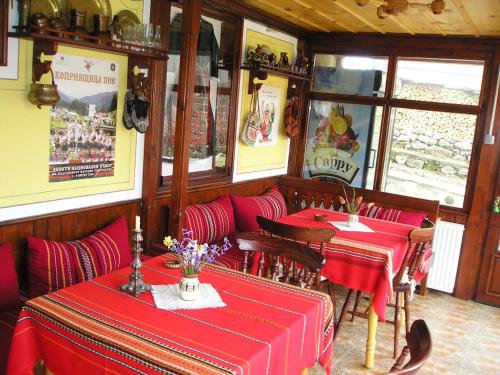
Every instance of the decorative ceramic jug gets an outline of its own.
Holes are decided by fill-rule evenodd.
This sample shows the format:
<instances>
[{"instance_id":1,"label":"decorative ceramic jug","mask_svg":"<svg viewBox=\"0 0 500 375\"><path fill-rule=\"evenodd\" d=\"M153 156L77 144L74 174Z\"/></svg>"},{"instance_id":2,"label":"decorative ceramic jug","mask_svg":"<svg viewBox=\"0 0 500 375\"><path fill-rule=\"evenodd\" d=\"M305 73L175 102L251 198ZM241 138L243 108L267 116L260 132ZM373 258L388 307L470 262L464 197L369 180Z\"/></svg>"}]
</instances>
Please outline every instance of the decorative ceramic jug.
<instances>
[{"instance_id":1,"label":"decorative ceramic jug","mask_svg":"<svg viewBox=\"0 0 500 375\"><path fill-rule=\"evenodd\" d=\"M359 216L355 213L350 213L347 219L347 226L352 227L356 226L359 221Z\"/></svg>"},{"instance_id":2,"label":"decorative ceramic jug","mask_svg":"<svg viewBox=\"0 0 500 375\"><path fill-rule=\"evenodd\" d=\"M180 281L179 286L180 296L182 300L188 301L192 301L196 299L199 293L199 287L200 283L198 278L199 274L192 274L188 275L183 275Z\"/></svg>"}]
</instances>

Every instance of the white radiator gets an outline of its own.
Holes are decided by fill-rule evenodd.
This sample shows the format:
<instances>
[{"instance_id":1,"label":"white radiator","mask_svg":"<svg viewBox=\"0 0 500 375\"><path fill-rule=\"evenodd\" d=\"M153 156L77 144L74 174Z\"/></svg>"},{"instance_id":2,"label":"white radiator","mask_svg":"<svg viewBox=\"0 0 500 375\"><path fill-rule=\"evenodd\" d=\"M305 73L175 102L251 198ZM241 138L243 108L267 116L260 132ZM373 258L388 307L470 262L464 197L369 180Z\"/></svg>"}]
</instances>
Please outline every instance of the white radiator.
<instances>
[{"instance_id":1,"label":"white radiator","mask_svg":"<svg viewBox=\"0 0 500 375\"><path fill-rule=\"evenodd\" d=\"M427 286L433 289L449 293L453 293L458 265L462 242L463 233L464 229L464 225L443 221L438 221L436 227L433 243L434 257L434 264L429 272Z\"/></svg>"}]
</instances>

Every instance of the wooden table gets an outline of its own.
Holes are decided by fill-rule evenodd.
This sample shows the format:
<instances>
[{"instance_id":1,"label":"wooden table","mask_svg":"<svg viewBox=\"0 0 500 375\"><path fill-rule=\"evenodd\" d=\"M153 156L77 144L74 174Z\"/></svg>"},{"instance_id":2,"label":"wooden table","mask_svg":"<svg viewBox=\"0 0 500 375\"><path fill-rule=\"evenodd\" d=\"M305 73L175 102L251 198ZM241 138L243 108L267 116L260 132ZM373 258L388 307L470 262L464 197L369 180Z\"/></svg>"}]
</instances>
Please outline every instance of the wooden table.
<instances>
[{"instance_id":1,"label":"wooden table","mask_svg":"<svg viewBox=\"0 0 500 375\"><path fill-rule=\"evenodd\" d=\"M373 233L341 231L337 229L336 234L330 243L325 245L324 252L327 261L322 274L333 283L341 285L349 289L355 289L371 295L371 302L369 310L368 327L365 361L365 367L372 368L374 364L377 325L379 317L384 321L387 299L392 299L392 282L393 274L399 270L409 244L408 235L415 227L404 224L364 217L359 217L360 222L365 224L374 231ZM317 209L307 209L278 220L288 224L308 227L333 228L329 222L321 222L314 220L314 215L319 213L328 215L328 221L346 222L347 214L339 212Z\"/></svg>"},{"instance_id":2,"label":"wooden table","mask_svg":"<svg viewBox=\"0 0 500 375\"><path fill-rule=\"evenodd\" d=\"M21 313L13 337L7 373L11 375L28 373L36 361L43 359L45 366L55 374L124 374L128 373L197 374L297 374L305 368L312 367L318 359L329 372L332 359L333 313L330 297L323 293L298 288L209 264L201 273L200 281L214 286L227 306L222 308L166 311L155 308L151 293L147 292L136 298L119 290L119 286L126 281L131 270L128 268L28 301ZM146 282L156 285L179 283L180 270L164 268L164 263L172 255L164 255L145 261L142 270Z\"/></svg>"}]
</instances>

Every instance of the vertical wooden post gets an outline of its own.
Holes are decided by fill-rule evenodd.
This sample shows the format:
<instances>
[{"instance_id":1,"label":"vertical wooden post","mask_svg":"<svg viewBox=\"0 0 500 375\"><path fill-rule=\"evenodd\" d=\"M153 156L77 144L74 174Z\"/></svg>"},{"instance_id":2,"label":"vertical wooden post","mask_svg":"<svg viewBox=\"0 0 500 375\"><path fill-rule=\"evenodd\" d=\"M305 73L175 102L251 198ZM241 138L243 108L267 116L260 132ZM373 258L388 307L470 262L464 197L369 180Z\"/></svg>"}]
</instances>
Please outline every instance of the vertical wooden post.
<instances>
[{"instance_id":1,"label":"vertical wooden post","mask_svg":"<svg viewBox=\"0 0 500 375\"><path fill-rule=\"evenodd\" d=\"M161 181L161 166L162 156L161 141L163 134L163 130L167 61L163 60L148 59L131 57L129 60L129 70L135 65L149 69L150 84L151 86L149 116L150 125L145 134L143 181L143 195L142 217L144 233L143 234L144 240L143 245L146 253L148 252L152 243L160 241L156 234L161 233L159 214L155 207L156 194ZM151 15L150 19L152 23L161 25L162 29L162 47L168 50L168 32L170 21L170 4L162 0L151 0Z\"/></svg>"},{"instance_id":2,"label":"vertical wooden post","mask_svg":"<svg viewBox=\"0 0 500 375\"><path fill-rule=\"evenodd\" d=\"M191 139L192 103L194 94L195 80L196 57L201 14L201 0L185 0L183 3L182 26L182 36L179 77L175 134L173 175L172 180L171 203L168 230L169 234L176 236L180 236L182 228L187 197L189 156Z\"/></svg>"}]
</instances>

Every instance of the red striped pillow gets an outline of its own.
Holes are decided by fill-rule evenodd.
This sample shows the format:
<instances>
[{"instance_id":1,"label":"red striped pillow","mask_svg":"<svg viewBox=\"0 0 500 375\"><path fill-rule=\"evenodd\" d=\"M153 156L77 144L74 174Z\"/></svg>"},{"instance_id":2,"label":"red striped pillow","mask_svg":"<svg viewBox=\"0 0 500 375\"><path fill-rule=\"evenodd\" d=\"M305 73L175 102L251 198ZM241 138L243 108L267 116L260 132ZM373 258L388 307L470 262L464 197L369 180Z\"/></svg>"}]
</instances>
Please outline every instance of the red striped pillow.
<instances>
[{"instance_id":1,"label":"red striped pillow","mask_svg":"<svg viewBox=\"0 0 500 375\"><path fill-rule=\"evenodd\" d=\"M186 207L185 214L186 218L184 224L184 228L192 230L192 238L196 240L200 243L209 243L220 240L226 236L234 234L235 230L234 213L230 198L227 196L207 204L190 205Z\"/></svg>"},{"instance_id":2,"label":"red striped pillow","mask_svg":"<svg viewBox=\"0 0 500 375\"><path fill-rule=\"evenodd\" d=\"M361 216L365 216L379 219L389 221L402 223L412 225L419 227L427 215L425 212L417 212L386 208L374 205L371 207L364 203L362 203L357 213Z\"/></svg>"},{"instance_id":3,"label":"red striped pillow","mask_svg":"<svg viewBox=\"0 0 500 375\"><path fill-rule=\"evenodd\" d=\"M256 218L258 216L262 216L269 219L275 220L283 217L287 215L287 208L283 197L279 191L278 188L273 186L267 192L260 196L244 197L243 196L231 195L231 200L234 206L236 223L237 228L241 231L257 231L259 228Z\"/></svg>"},{"instance_id":4,"label":"red striped pillow","mask_svg":"<svg viewBox=\"0 0 500 375\"><path fill-rule=\"evenodd\" d=\"M103 229L79 240L63 242L49 241L34 237L28 237L28 260L30 296L34 297L94 278L126 266L130 265L132 258L130 249L127 222L124 216L117 220Z\"/></svg>"}]
</instances>

